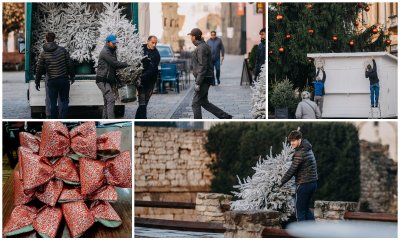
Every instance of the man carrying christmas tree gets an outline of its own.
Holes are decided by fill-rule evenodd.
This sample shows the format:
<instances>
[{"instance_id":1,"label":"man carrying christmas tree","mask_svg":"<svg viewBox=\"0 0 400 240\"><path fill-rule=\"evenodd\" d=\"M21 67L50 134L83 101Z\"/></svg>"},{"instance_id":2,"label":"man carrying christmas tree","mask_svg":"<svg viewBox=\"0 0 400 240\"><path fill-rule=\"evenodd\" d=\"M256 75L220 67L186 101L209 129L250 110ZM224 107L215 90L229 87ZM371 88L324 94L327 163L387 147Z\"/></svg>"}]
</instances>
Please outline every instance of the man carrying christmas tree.
<instances>
[{"instance_id":1,"label":"man carrying christmas tree","mask_svg":"<svg viewBox=\"0 0 400 240\"><path fill-rule=\"evenodd\" d=\"M308 140L302 138L302 133L296 129L289 134L288 139L290 142L293 149L294 147L294 152L292 164L281 180L281 187L287 182L295 175L296 189L296 198L295 202L296 208L296 215L297 221L311 220L315 220L313 213L310 211L309 207L311 199L317 188L317 180L318 178L316 160L314 154L312 150L312 146Z\"/></svg>"},{"instance_id":2,"label":"man carrying christmas tree","mask_svg":"<svg viewBox=\"0 0 400 240\"><path fill-rule=\"evenodd\" d=\"M105 38L106 43L99 55L98 65L96 77L96 83L103 95L104 104L103 111L103 119L115 119L114 107L115 109L115 97L113 89L117 84L116 70L122 68L128 67L128 64L124 62L118 62L116 52L118 42L115 35L109 34L106 39Z\"/></svg>"},{"instance_id":3,"label":"man carrying christmas tree","mask_svg":"<svg viewBox=\"0 0 400 240\"><path fill-rule=\"evenodd\" d=\"M266 57L266 29L264 28L262 29L261 29L259 33L261 40L260 44L258 45L256 57L255 66L255 72L254 81L256 81L260 74L262 65L266 64L265 63Z\"/></svg>"},{"instance_id":4,"label":"man carrying christmas tree","mask_svg":"<svg viewBox=\"0 0 400 240\"><path fill-rule=\"evenodd\" d=\"M157 80L158 72L158 66L160 62L160 55L156 47L157 43L157 36L149 36L148 39L147 44L143 44L143 52L145 57L142 61L143 67L143 71L140 79L137 83L138 95L138 100L139 106L136 113L135 118L138 119L147 119L147 107L154 88L155 84Z\"/></svg>"},{"instance_id":5,"label":"man carrying christmas tree","mask_svg":"<svg viewBox=\"0 0 400 240\"><path fill-rule=\"evenodd\" d=\"M65 48L59 46L54 42L56 37L53 32L46 33L46 39L47 43L43 45L43 51L40 53L36 69L36 76L35 83L37 91L40 91L40 82L42 74L46 74L48 93L50 101L50 110L52 119L62 118L62 119L67 117L69 100L70 80L72 85L73 84L75 76L73 65L68 52ZM60 98L61 106L57 106L57 101L58 97Z\"/></svg>"},{"instance_id":6,"label":"man carrying christmas tree","mask_svg":"<svg viewBox=\"0 0 400 240\"><path fill-rule=\"evenodd\" d=\"M212 60L211 51L210 47L206 43L202 37L202 31L197 28L193 28L189 34L192 42L197 48L193 51L192 58L193 74L195 77L195 84L194 88L195 92L192 103L192 107L194 114L194 119L201 119L202 117L201 107L202 107L213 114L217 117L221 119L230 119L233 117L208 101L208 93L210 86L214 81Z\"/></svg>"},{"instance_id":7,"label":"man carrying christmas tree","mask_svg":"<svg viewBox=\"0 0 400 240\"><path fill-rule=\"evenodd\" d=\"M377 68L376 63L374 59L372 59L373 63L373 68L369 63L365 72L365 77L368 78L369 78L370 84L370 94L371 108L378 107L379 95L379 79L377 75Z\"/></svg>"}]
</instances>

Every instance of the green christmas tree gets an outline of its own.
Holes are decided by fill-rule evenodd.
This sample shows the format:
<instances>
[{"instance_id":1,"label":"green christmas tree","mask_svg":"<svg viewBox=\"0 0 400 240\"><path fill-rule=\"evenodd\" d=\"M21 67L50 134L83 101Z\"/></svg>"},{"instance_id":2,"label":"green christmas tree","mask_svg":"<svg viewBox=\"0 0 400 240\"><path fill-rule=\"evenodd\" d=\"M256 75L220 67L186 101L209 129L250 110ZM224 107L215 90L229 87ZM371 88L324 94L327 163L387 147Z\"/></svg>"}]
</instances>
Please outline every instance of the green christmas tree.
<instances>
[{"instance_id":1,"label":"green christmas tree","mask_svg":"<svg viewBox=\"0 0 400 240\"><path fill-rule=\"evenodd\" d=\"M389 36L385 35L382 28L374 26L360 30L359 26L362 24L359 18L363 11L369 11L369 6L365 3L346 3L271 3L268 8L269 13L268 16L269 27L268 32L268 41L269 87L274 80L279 81L288 78L294 83L294 87L298 87L302 89L307 85L308 81L312 81L315 73L315 69L313 60L307 58L307 53L328 53L351 52L365 52L384 51L387 43Z\"/></svg>"}]
</instances>

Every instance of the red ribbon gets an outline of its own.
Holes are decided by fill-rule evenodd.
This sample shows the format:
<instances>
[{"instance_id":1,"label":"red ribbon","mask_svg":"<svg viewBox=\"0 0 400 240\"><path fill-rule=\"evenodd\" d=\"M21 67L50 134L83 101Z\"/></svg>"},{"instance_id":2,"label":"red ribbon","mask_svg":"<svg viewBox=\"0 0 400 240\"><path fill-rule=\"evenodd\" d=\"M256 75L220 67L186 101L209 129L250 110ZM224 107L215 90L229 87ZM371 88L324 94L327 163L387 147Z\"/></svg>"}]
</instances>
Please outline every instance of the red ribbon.
<instances>
[{"instance_id":1,"label":"red ribbon","mask_svg":"<svg viewBox=\"0 0 400 240\"><path fill-rule=\"evenodd\" d=\"M26 132L20 132L19 135L20 142L20 146L26 147L27 148L31 150L35 153L39 153L40 139L39 137Z\"/></svg>"},{"instance_id":2,"label":"red ribbon","mask_svg":"<svg viewBox=\"0 0 400 240\"><path fill-rule=\"evenodd\" d=\"M43 237L50 238L55 238L62 219L62 210L58 207L45 206L41 209L40 209L34 221L33 222L33 228Z\"/></svg>"},{"instance_id":3,"label":"red ribbon","mask_svg":"<svg viewBox=\"0 0 400 240\"><path fill-rule=\"evenodd\" d=\"M3 229L3 234L6 236L10 236L18 234L25 232L28 232L33 230L32 225L35 218L36 217L37 209L33 207L22 205L20 206L16 206L13 210ZM24 227L25 231L21 231Z\"/></svg>"},{"instance_id":4,"label":"red ribbon","mask_svg":"<svg viewBox=\"0 0 400 240\"><path fill-rule=\"evenodd\" d=\"M42 130L40 147L39 154L41 156L49 157L49 158L65 156L69 151L70 147L70 139L69 132L67 128L63 123L59 122L44 122Z\"/></svg>"},{"instance_id":5,"label":"red ribbon","mask_svg":"<svg viewBox=\"0 0 400 240\"><path fill-rule=\"evenodd\" d=\"M70 133L71 141L71 147L74 152L80 156L84 156L86 157L95 159L97 156L97 139L95 122L86 122L72 129Z\"/></svg>"},{"instance_id":6,"label":"red ribbon","mask_svg":"<svg viewBox=\"0 0 400 240\"><path fill-rule=\"evenodd\" d=\"M92 214L90 212L86 205L83 201L75 201L77 202L73 202L63 203L61 204L64 217L66 221L71 237L78 237L80 236L88 229L94 224L94 218Z\"/></svg>"},{"instance_id":7,"label":"red ribbon","mask_svg":"<svg viewBox=\"0 0 400 240\"><path fill-rule=\"evenodd\" d=\"M112 132L108 132L101 135L97 138L97 151L98 155L104 158L108 158L117 156L120 152L121 138L121 132L119 131L110 131Z\"/></svg>"},{"instance_id":8,"label":"red ribbon","mask_svg":"<svg viewBox=\"0 0 400 240\"><path fill-rule=\"evenodd\" d=\"M125 151L116 157L108 160L104 162L99 160L93 160L86 158L81 158L79 162L80 163L81 191L83 195L91 194L101 187L106 183L115 186L125 188L132 188L132 165L129 151Z\"/></svg>"}]
</instances>

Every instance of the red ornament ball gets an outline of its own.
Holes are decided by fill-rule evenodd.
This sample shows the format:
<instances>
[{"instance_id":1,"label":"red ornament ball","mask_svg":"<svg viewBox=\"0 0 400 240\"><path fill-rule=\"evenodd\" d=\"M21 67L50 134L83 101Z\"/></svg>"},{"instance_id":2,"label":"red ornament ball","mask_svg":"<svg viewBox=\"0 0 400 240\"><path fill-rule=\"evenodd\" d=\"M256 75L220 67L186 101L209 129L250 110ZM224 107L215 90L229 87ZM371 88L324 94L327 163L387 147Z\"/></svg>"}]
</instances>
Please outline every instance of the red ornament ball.
<instances>
[{"instance_id":1,"label":"red ornament ball","mask_svg":"<svg viewBox=\"0 0 400 240\"><path fill-rule=\"evenodd\" d=\"M359 26L359 22L357 20L354 24L354 26L358 27Z\"/></svg>"},{"instance_id":2,"label":"red ornament ball","mask_svg":"<svg viewBox=\"0 0 400 240\"><path fill-rule=\"evenodd\" d=\"M366 6L364 10L367 12L370 10L369 6Z\"/></svg>"},{"instance_id":3,"label":"red ornament ball","mask_svg":"<svg viewBox=\"0 0 400 240\"><path fill-rule=\"evenodd\" d=\"M378 28L374 28L373 30L372 28L372 32L375 34L377 34L379 32Z\"/></svg>"},{"instance_id":4,"label":"red ornament ball","mask_svg":"<svg viewBox=\"0 0 400 240\"><path fill-rule=\"evenodd\" d=\"M293 37L292 36L290 33L287 33L285 36L286 39L289 40Z\"/></svg>"},{"instance_id":5,"label":"red ornament ball","mask_svg":"<svg viewBox=\"0 0 400 240\"><path fill-rule=\"evenodd\" d=\"M310 35L313 35L315 31L314 29L309 29L308 32Z\"/></svg>"},{"instance_id":6,"label":"red ornament ball","mask_svg":"<svg viewBox=\"0 0 400 240\"><path fill-rule=\"evenodd\" d=\"M357 4L359 8L362 8L364 5L364 3L360 2Z\"/></svg>"},{"instance_id":7,"label":"red ornament ball","mask_svg":"<svg viewBox=\"0 0 400 240\"><path fill-rule=\"evenodd\" d=\"M353 47L355 45L355 41L354 40L350 40L348 44L349 44L350 47Z\"/></svg>"},{"instance_id":8,"label":"red ornament ball","mask_svg":"<svg viewBox=\"0 0 400 240\"><path fill-rule=\"evenodd\" d=\"M392 40L389 39L385 40L385 44L388 45L392 44L391 43L391 41Z\"/></svg>"},{"instance_id":9,"label":"red ornament ball","mask_svg":"<svg viewBox=\"0 0 400 240\"><path fill-rule=\"evenodd\" d=\"M339 38L337 37L339 36L333 35L332 38L333 41L336 42L337 42Z\"/></svg>"},{"instance_id":10,"label":"red ornament ball","mask_svg":"<svg viewBox=\"0 0 400 240\"><path fill-rule=\"evenodd\" d=\"M282 16L284 15L278 14L276 17L277 21L282 21L284 17Z\"/></svg>"},{"instance_id":11,"label":"red ornament ball","mask_svg":"<svg viewBox=\"0 0 400 240\"><path fill-rule=\"evenodd\" d=\"M281 47L278 49L279 53L284 53L285 51L286 50L282 47Z\"/></svg>"},{"instance_id":12,"label":"red ornament ball","mask_svg":"<svg viewBox=\"0 0 400 240\"><path fill-rule=\"evenodd\" d=\"M273 53L272 49L271 51L270 49L268 52L269 55L272 55Z\"/></svg>"}]
</instances>

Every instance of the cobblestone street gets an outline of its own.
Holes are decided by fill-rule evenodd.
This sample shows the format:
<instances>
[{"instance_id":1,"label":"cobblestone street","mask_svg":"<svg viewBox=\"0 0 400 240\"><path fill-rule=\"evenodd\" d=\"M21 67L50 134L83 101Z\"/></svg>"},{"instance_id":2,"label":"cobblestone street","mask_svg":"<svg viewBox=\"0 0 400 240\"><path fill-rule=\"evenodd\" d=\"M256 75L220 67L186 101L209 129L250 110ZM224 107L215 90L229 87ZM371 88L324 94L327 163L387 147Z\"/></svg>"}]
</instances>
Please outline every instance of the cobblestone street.
<instances>
[{"instance_id":1,"label":"cobblestone street","mask_svg":"<svg viewBox=\"0 0 400 240\"><path fill-rule=\"evenodd\" d=\"M247 119L251 118L250 110L251 106L251 90L249 86L240 86L240 80L243 60L243 56L227 55L221 69L221 84L217 86L211 86L209 93L209 101L216 105L233 116L233 118ZM166 94L154 94L151 99L148 108L148 119L186 119L193 118L193 113L191 107L193 93L194 77L192 76L189 84L186 84L184 89L178 94L171 90ZM27 98L27 90L28 86L24 80L24 72L3 72L3 111L2 115L4 119L27 119L31 118L29 104ZM68 117L73 118L101 118L101 112L100 108L72 108ZM127 103L124 118L127 119L133 119L137 108L137 102ZM217 118L203 109L203 119Z\"/></svg>"}]
</instances>

